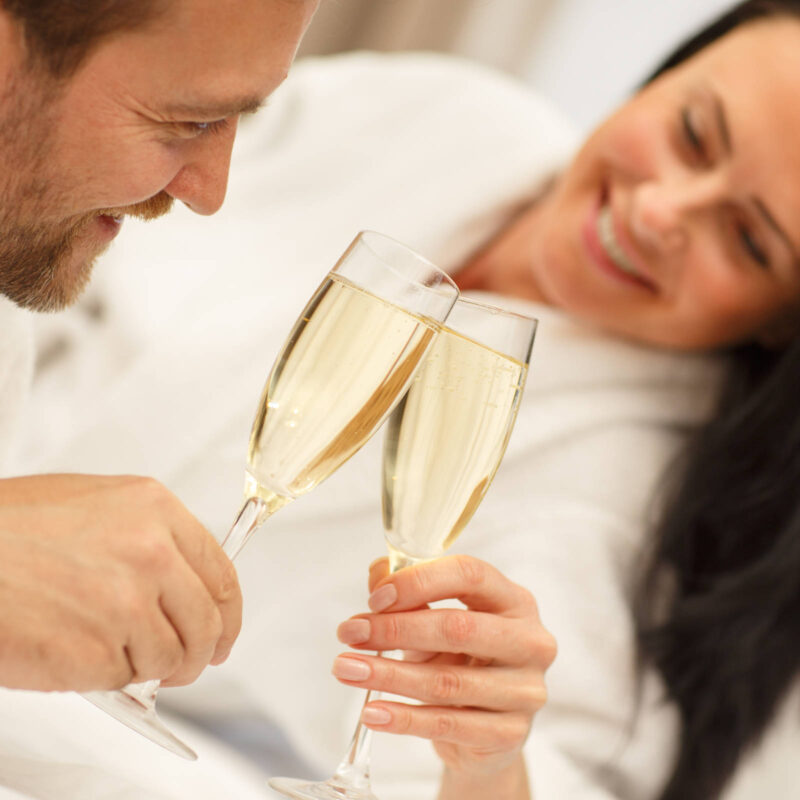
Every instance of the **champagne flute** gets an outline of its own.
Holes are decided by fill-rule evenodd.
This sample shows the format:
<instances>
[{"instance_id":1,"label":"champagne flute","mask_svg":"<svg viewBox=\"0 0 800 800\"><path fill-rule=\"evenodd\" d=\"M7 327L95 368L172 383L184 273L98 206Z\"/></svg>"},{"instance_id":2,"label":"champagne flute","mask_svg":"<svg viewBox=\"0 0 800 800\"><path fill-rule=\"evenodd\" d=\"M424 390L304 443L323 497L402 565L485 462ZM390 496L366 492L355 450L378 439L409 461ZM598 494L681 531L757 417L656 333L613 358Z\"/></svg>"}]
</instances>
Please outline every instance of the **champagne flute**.
<instances>
[{"instance_id":1,"label":"champagne flute","mask_svg":"<svg viewBox=\"0 0 800 800\"><path fill-rule=\"evenodd\" d=\"M459 294L455 285L445 273L400 243L370 230L359 233L303 310L276 360L262 394L250 436L245 475L244 501L221 547L231 559L237 555L253 532L273 513L329 476L370 438L403 395L430 344ZM188 760L198 756L160 721L155 706L159 680L149 680L114 691L88 692L84 697L139 733Z\"/></svg>"},{"instance_id":2,"label":"champagne flute","mask_svg":"<svg viewBox=\"0 0 800 800\"><path fill-rule=\"evenodd\" d=\"M383 523L392 571L441 556L462 531L481 502L502 460L515 420L525 382L537 320L460 297L456 303L409 388L388 421L384 442L383 473ZM347 751L332 778L319 782L288 778L272 778L269 785L285 795L300 800L377 800L370 787L369 758L372 731L359 722ZM368 692L364 704L378 698L376 692Z\"/></svg>"}]
</instances>

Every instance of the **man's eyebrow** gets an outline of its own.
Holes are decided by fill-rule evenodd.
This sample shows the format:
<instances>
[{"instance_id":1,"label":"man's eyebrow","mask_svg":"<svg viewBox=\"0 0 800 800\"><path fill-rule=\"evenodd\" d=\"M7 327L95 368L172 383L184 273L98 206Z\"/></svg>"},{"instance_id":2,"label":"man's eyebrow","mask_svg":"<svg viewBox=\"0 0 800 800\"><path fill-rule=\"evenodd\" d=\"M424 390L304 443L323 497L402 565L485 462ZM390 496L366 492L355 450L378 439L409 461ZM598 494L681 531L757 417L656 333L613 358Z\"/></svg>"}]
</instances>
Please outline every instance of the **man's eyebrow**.
<instances>
[{"instance_id":1,"label":"man's eyebrow","mask_svg":"<svg viewBox=\"0 0 800 800\"><path fill-rule=\"evenodd\" d=\"M255 113L266 103L263 97L252 96L239 98L232 100L213 101L179 102L169 104L164 109L164 113L172 117L191 120L206 120L221 119L232 116Z\"/></svg>"}]
</instances>

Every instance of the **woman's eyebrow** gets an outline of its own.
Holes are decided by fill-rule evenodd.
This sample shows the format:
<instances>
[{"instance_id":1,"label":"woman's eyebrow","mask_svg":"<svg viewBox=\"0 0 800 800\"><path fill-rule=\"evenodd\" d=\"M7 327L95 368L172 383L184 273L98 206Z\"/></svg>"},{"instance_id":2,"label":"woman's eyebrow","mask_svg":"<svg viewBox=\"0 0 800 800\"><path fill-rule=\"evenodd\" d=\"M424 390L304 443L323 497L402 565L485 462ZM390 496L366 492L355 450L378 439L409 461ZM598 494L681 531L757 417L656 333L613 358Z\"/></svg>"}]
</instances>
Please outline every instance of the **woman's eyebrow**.
<instances>
[{"instance_id":1,"label":"woman's eyebrow","mask_svg":"<svg viewBox=\"0 0 800 800\"><path fill-rule=\"evenodd\" d=\"M714 108L714 116L717 124L719 135L724 147L726 154L730 156L733 152L733 146L724 106L720 97L715 91L709 89L708 93Z\"/></svg>"}]
</instances>

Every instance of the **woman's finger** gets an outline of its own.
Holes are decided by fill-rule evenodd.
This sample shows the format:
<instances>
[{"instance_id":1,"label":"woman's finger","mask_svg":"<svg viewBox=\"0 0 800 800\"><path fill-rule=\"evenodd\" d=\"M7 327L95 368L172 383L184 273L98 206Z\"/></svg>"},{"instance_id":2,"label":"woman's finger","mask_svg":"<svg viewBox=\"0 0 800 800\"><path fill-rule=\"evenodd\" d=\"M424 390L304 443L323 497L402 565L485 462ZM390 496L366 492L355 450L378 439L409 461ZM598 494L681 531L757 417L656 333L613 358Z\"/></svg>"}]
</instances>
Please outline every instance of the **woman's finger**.
<instances>
[{"instance_id":1,"label":"woman's finger","mask_svg":"<svg viewBox=\"0 0 800 800\"><path fill-rule=\"evenodd\" d=\"M546 702L546 691L542 674L534 669L524 670L499 667L477 668L461 665L443 665L439 663L417 664L372 656L344 654L335 659L332 672L341 681L346 684L412 698L428 705L441 706L467 706L496 711L519 711L531 714L539 710Z\"/></svg>"},{"instance_id":2,"label":"woman's finger","mask_svg":"<svg viewBox=\"0 0 800 800\"><path fill-rule=\"evenodd\" d=\"M372 593L378 583L390 574L389 559L384 556L373 561L369 566L368 589Z\"/></svg>"},{"instance_id":3,"label":"woman's finger","mask_svg":"<svg viewBox=\"0 0 800 800\"><path fill-rule=\"evenodd\" d=\"M535 601L530 593L507 578L495 568L485 562L469 556L460 555L444 557L403 569L369 584L374 588L368 602L371 610L375 612L410 610L440 600L455 598L473 610L510 616L525 616L537 614ZM380 574L382 567L375 565L370 577Z\"/></svg>"},{"instance_id":4,"label":"woman's finger","mask_svg":"<svg viewBox=\"0 0 800 800\"><path fill-rule=\"evenodd\" d=\"M459 609L426 609L396 613L387 613L357 616L341 624L337 632L340 641L354 648L379 651L396 650L410 650L464 654L496 664L522 665L534 662L545 668L555 657L555 640L540 624L524 625L518 620L490 614Z\"/></svg>"},{"instance_id":5,"label":"woman's finger","mask_svg":"<svg viewBox=\"0 0 800 800\"><path fill-rule=\"evenodd\" d=\"M465 747L497 752L517 750L523 745L529 733L532 720L529 715L510 712L489 712L451 707L415 706L384 701L367 704L362 713L361 719L364 725L375 730L404 735L411 735L435 741L447 742Z\"/></svg>"}]
</instances>

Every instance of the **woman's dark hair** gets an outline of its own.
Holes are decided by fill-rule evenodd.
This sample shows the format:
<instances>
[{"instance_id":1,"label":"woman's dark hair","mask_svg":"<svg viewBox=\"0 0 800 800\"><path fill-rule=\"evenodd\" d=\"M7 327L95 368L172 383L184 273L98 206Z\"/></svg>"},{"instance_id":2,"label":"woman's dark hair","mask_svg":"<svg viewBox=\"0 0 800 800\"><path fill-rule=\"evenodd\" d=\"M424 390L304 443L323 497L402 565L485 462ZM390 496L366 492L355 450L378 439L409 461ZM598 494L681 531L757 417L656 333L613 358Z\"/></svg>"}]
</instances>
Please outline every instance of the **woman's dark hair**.
<instances>
[{"instance_id":1,"label":"woman's dark hair","mask_svg":"<svg viewBox=\"0 0 800 800\"><path fill-rule=\"evenodd\" d=\"M163 0L0 0L0 8L18 21L21 25L29 56L34 66L43 66L52 78L65 79L72 75L96 46L111 35L135 29L151 21L164 6Z\"/></svg>"},{"instance_id":2,"label":"woman's dark hair","mask_svg":"<svg viewBox=\"0 0 800 800\"><path fill-rule=\"evenodd\" d=\"M644 661L656 667L679 711L682 729L677 760L660 800L713 800L721 794L743 755L756 746L800 669L800 387L800 340L782 350L768 349L754 343L730 351L730 367L715 416L697 432L672 475L675 479L657 531L652 558L638 593L636 613L639 649ZM775 15L800 15L800 1L752 0L739 4L680 47L658 69L651 80L741 24ZM652 586L670 586L666 611L663 597L655 596Z\"/></svg>"}]
</instances>

